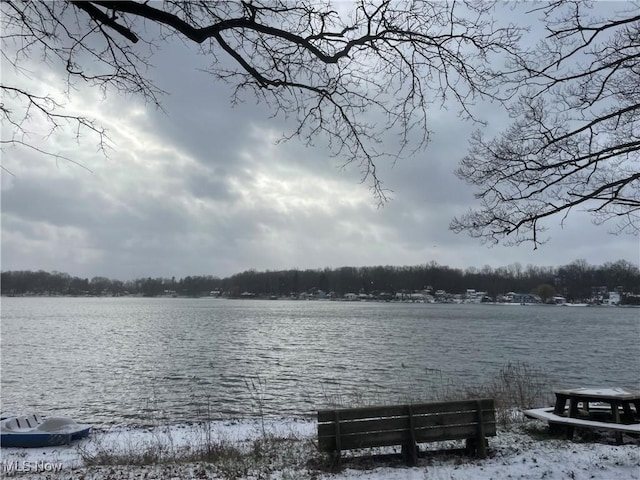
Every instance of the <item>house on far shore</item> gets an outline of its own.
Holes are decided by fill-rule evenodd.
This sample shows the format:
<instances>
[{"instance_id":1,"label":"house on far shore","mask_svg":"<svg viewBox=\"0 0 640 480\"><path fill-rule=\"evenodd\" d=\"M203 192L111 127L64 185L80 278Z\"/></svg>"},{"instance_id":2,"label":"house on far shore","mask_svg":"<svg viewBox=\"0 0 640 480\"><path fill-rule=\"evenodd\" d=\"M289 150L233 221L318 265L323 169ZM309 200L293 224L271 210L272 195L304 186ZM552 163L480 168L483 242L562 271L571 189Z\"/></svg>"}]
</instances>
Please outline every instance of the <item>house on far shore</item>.
<instances>
[{"instance_id":1,"label":"house on far shore","mask_svg":"<svg viewBox=\"0 0 640 480\"><path fill-rule=\"evenodd\" d=\"M621 298L620 294L617 292L609 292L609 296L608 299L604 299L603 301L603 305L609 305L611 306L620 304Z\"/></svg>"},{"instance_id":2,"label":"house on far shore","mask_svg":"<svg viewBox=\"0 0 640 480\"><path fill-rule=\"evenodd\" d=\"M511 299L511 303L526 304L534 304L541 303L541 298L536 295L532 294L520 293L513 293Z\"/></svg>"}]
</instances>

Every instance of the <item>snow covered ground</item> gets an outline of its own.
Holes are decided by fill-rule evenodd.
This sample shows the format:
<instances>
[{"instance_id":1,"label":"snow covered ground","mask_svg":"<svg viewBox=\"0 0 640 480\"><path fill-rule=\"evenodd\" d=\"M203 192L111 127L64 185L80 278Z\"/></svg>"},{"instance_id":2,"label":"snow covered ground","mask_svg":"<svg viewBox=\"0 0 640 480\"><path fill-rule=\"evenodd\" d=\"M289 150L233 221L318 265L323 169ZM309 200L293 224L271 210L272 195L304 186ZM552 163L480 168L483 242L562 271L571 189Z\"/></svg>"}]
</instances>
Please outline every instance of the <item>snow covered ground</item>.
<instances>
[{"instance_id":1,"label":"snow covered ground","mask_svg":"<svg viewBox=\"0 0 640 480\"><path fill-rule=\"evenodd\" d=\"M214 422L204 425L188 425L147 429L114 428L92 433L90 438L70 446L35 449L1 449L2 476L24 479L78 480L109 479L277 479L388 480L479 479L588 479L615 480L640 479L640 440L625 436L624 445L616 445L612 437L589 435L588 439L577 438L573 441L549 437L543 424L536 422L521 423L489 439L490 453L488 459L478 460L457 454L429 454L422 457L417 467L409 468L394 459L377 460L368 452L360 459L346 458L340 471L329 472L322 456L315 451L316 423L305 420ZM204 444L217 447L213 461L184 461L188 454ZM110 455L121 460L131 459L127 465L113 464L86 466L87 460L97 463ZM183 458L180 462L161 463L158 458ZM452 442L438 447L453 447L458 446ZM148 463L135 466L130 463Z\"/></svg>"}]
</instances>

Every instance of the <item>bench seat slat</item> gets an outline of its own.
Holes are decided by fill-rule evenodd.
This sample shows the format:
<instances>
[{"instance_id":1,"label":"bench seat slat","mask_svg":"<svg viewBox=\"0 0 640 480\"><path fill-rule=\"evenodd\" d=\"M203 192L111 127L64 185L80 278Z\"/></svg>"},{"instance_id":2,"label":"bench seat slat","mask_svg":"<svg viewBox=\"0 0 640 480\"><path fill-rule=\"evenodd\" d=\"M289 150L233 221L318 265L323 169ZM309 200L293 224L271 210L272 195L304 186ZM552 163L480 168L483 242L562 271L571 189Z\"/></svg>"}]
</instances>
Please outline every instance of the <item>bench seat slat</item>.
<instances>
[{"instance_id":1,"label":"bench seat slat","mask_svg":"<svg viewBox=\"0 0 640 480\"><path fill-rule=\"evenodd\" d=\"M344 435L340 437L341 446L341 450L347 450L365 448L380 446L386 446L401 445L410 441L410 434L408 430L397 430L384 432L348 435ZM332 451L336 449L336 437L319 437L318 445L321 451Z\"/></svg>"},{"instance_id":2,"label":"bench seat slat","mask_svg":"<svg viewBox=\"0 0 640 480\"><path fill-rule=\"evenodd\" d=\"M410 441L410 433L408 429L402 430L379 432L372 432L348 435L341 435L341 449L345 450L374 447L401 445ZM477 426L469 425L456 425L417 429L415 431L415 438L417 443L423 443L448 440L463 440L469 438L473 438L477 432ZM332 437L319 437L318 442L319 449L322 451L332 451L336 449L335 435Z\"/></svg>"}]
</instances>

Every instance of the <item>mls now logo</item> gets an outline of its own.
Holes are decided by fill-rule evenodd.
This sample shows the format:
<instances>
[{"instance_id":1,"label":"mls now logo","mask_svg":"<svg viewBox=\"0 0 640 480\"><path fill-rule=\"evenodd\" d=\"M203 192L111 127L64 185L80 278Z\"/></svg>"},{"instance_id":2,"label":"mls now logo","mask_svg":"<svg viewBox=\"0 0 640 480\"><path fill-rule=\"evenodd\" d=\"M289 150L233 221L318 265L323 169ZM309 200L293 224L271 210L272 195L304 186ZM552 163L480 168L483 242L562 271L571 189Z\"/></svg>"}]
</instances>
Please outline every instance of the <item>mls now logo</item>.
<instances>
[{"instance_id":1,"label":"mls now logo","mask_svg":"<svg viewBox=\"0 0 640 480\"><path fill-rule=\"evenodd\" d=\"M62 471L63 467L61 462L53 463L54 462L36 461L12 461L2 460L2 473L8 475L16 473L56 473Z\"/></svg>"}]
</instances>

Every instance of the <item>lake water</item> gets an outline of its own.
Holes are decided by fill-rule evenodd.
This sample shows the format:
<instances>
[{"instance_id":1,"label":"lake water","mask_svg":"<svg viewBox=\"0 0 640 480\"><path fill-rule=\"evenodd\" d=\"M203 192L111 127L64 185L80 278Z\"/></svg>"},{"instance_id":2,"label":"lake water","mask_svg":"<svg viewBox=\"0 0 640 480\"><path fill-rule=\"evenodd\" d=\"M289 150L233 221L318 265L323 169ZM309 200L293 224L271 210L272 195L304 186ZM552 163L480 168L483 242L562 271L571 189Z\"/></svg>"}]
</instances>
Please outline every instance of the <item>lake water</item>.
<instances>
[{"instance_id":1,"label":"lake water","mask_svg":"<svg viewBox=\"0 0 640 480\"><path fill-rule=\"evenodd\" d=\"M640 386L640 309L537 306L458 305L344 302L134 298L2 298L1 347L1 406L4 413L38 412L68 415L99 425L168 423L203 419L257 416L305 416L334 403L429 399L443 385L467 385L493 381L506 363L524 363L545 373L552 386Z\"/></svg>"}]
</instances>

